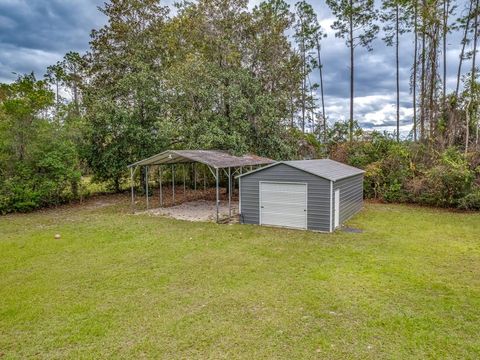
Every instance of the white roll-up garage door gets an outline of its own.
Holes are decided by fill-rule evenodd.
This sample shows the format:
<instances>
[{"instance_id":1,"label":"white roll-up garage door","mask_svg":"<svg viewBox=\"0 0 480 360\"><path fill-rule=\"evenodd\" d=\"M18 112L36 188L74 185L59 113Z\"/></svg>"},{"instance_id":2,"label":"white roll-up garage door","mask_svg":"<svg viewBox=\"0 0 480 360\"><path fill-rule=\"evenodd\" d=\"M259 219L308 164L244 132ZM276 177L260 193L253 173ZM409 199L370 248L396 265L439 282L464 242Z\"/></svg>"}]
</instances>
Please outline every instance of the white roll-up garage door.
<instances>
[{"instance_id":1,"label":"white roll-up garage door","mask_svg":"<svg viewBox=\"0 0 480 360\"><path fill-rule=\"evenodd\" d=\"M289 227L307 229L307 185L302 183L274 182L260 182L260 225L269 225Z\"/></svg>"}]
</instances>

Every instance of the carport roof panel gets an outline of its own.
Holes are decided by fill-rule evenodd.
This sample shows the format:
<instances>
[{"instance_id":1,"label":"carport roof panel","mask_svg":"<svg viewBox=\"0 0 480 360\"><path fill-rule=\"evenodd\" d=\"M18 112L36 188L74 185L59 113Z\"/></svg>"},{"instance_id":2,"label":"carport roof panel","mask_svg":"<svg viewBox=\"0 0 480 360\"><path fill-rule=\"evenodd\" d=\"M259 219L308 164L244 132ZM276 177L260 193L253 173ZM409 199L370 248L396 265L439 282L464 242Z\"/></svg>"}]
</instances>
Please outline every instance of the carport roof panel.
<instances>
[{"instance_id":1,"label":"carport roof panel","mask_svg":"<svg viewBox=\"0 0 480 360\"><path fill-rule=\"evenodd\" d=\"M259 165L272 164L274 160L267 158L254 155L234 156L225 151L217 150L168 150L161 153L139 161L128 166L130 167L134 166L155 165L171 164L197 162L217 168L222 168Z\"/></svg>"}]
</instances>

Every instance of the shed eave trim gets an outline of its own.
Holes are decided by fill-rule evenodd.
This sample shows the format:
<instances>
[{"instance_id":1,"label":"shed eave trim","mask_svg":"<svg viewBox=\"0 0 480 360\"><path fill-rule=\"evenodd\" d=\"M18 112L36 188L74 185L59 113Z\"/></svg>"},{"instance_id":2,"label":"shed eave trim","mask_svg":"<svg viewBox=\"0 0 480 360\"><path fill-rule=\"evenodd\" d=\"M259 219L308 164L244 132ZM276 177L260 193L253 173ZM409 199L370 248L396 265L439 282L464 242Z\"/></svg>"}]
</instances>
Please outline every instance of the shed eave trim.
<instances>
[{"instance_id":1,"label":"shed eave trim","mask_svg":"<svg viewBox=\"0 0 480 360\"><path fill-rule=\"evenodd\" d=\"M274 162L274 163L267 165L261 168L252 170L248 172L235 176L235 178L240 178L245 176L248 175L258 172L258 171L267 169L280 164L284 162Z\"/></svg>"}]
</instances>

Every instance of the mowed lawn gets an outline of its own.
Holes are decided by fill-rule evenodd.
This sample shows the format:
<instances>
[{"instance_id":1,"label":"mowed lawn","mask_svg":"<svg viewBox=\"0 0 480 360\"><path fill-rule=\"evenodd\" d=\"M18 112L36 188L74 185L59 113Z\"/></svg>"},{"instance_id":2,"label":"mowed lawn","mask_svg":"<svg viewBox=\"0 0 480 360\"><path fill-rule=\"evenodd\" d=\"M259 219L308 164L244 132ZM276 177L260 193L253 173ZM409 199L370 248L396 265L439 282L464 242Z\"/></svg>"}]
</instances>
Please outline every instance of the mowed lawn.
<instances>
[{"instance_id":1,"label":"mowed lawn","mask_svg":"<svg viewBox=\"0 0 480 360\"><path fill-rule=\"evenodd\" d=\"M0 358L201 358L287 359L312 358L331 359L480 358L480 214L455 212L399 205L368 204L348 225L365 231L359 234L339 232L332 235L255 226L194 223L144 215L129 215L126 197L111 204L113 198L104 197L80 206L65 207L30 214L0 217ZM54 233L61 233L61 239L55 240Z\"/></svg>"}]
</instances>

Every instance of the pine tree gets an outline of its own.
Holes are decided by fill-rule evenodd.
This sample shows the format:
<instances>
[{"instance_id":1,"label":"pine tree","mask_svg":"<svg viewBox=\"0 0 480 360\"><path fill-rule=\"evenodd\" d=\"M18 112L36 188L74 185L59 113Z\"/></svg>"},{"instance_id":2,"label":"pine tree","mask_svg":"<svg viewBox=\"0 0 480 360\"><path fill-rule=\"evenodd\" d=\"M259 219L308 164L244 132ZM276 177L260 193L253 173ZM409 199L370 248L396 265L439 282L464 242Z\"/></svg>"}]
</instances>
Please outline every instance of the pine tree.
<instances>
[{"instance_id":1,"label":"pine tree","mask_svg":"<svg viewBox=\"0 0 480 360\"><path fill-rule=\"evenodd\" d=\"M349 140L353 141L354 115L354 68L354 51L357 46L366 47L368 51L372 50L371 44L378 33L379 27L376 23L378 14L375 8L374 0L326 0L327 3L336 19L331 28L336 31L336 37L344 38L350 51L350 104L349 127Z\"/></svg>"},{"instance_id":2,"label":"pine tree","mask_svg":"<svg viewBox=\"0 0 480 360\"><path fill-rule=\"evenodd\" d=\"M385 24L383 28L385 35L383 39L386 42L387 46L395 46L396 80L396 138L399 142L400 126L400 90L399 67L399 39L400 35L410 30L411 28L411 5L405 0L385 0L382 5L382 10L381 19Z\"/></svg>"},{"instance_id":3,"label":"pine tree","mask_svg":"<svg viewBox=\"0 0 480 360\"><path fill-rule=\"evenodd\" d=\"M321 106L322 110L323 132L323 140L325 144L327 140L327 119L325 109L324 93L323 72L323 64L321 58L321 39L327 36L323 33L320 26L319 26L318 30L315 36L317 55L317 59L318 63L317 64L319 71L320 86Z\"/></svg>"},{"instance_id":4,"label":"pine tree","mask_svg":"<svg viewBox=\"0 0 480 360\"><path fill-rule=\"evenodd\" d=\"M317 47L317 39L319 27L316 15L311 5L304 0L295 3L295 8L296 20L294 37L298 44L302 62L302 93L301 105L302 115L301 124L302 132L305 132L306 115L306 111L308 107L312 108L314 99L306 93L312 93L311 88L308 83L308 78L314 67L317 66L313 57L312 51Z\"/></svg>"},{"instance_id":5,"label":"pine tree","mask_svg":"<svg viewBox=\"0 0 480 360\"><path fill-rule=\"evenodd\" d=\"M421 23L419 30L421 38L421 70L420 109L421 113L420 122L420 137L423 141L428 138L432 138L435 134L438 117L438 100L439 78L438 73L439 43L440 45L439 37L441 32L442 22L442 18L439 0L431 0L433 1L422 0L422 4L420 13Z\"/></svg>"},{"instance_id":6,"label":"pine tree","mask_svg":"<svg viewBox=\"0 0 480 360\"><path fill-rule=\"evenodd\" d=\"M417 81L418 63L417 65L418 57L418 0L413 0L413 9L414 7L413 16L413 22L414 26L413 30L414 34L414 58L412 70L413 71L412 82L412 90L413 102L412 100L413 106L413 135L415 143L418 137L417 132L418 132L417 115Z\"/></svg>"},{"instance_id":7,"label":"pine tree","mask_svg":"<svg viewBox=\"0 0 480 360\"><path fill-rule=\"evenodd\" d=\"M462 18L458 20L460 24L460 29L463 29L463 35L461 43L462 47L461 46L461 51L459 57L459 61L457 73L456 86L455 93L455 97L458 98L460 82L461 82L461 73L463 61L465 60L465 50L466 46L469 42L468 35L470 31L470 23L474 14L472 13L474 1L473 0L469 2L469 7L466 15Z\"/></svg>"},{"instance_id":8,"label":"pine tree","mask_svg":"<svg viewBox=\"0 0 480 360\"><path fill-rule=\"evenodd\" d=\"M479 139L479 126L477 117L477 113L478 105L475 100L476 100L477 74L476 60L478 39L479 34L480 8L480 0L476 0L475 5L474 23L473 30L473 44L472 57L471 80L471 86L470 91L472 99L472 103L475 103L475 105L472 112L473 116L473 122L475 125L475 143L478 147ZM468 136L467 138L467 149L468 147ZM467 112L470 110L467 108ZM466 125L469 127L469 124Z\"/></svg>"}]
</instances>

